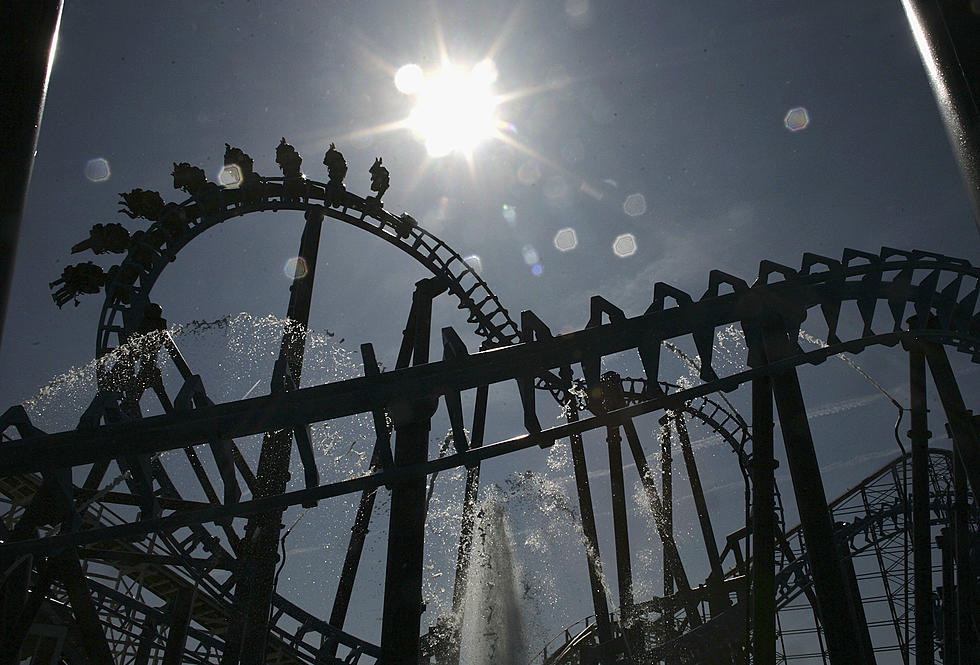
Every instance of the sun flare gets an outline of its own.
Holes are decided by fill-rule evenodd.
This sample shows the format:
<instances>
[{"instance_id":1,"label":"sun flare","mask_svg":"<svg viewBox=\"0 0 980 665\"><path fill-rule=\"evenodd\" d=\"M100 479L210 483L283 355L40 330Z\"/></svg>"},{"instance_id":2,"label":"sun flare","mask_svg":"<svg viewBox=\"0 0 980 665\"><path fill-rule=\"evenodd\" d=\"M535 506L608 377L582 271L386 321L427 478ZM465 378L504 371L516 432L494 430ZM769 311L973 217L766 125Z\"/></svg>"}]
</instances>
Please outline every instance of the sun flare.
<instances>
[{"instance_id":1,"label":"sun flare","mask_svg":"<svg viewBox=\"0 0 980 665\"><path fill-rule=\"evenodd\" d=\"M484 60L468 71L447 63L433 77L427 77L417 65L405 65L397 71L394 84L402 93L417 95L417 103L408 118L407 125L424 144L429 155L433 157L441 157L454 152L470 155L479 144L496 133L498 122L495 112L498 101L491 90L498 73L492 60Z\"/></svg>"}]
</instances>

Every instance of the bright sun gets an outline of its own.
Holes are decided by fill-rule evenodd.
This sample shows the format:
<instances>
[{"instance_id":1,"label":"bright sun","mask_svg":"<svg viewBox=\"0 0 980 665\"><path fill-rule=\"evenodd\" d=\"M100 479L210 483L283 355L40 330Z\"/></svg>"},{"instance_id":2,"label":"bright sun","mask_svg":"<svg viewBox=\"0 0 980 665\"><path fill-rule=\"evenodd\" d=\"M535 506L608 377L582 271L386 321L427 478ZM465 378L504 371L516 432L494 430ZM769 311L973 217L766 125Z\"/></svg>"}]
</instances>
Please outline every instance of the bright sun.
<instances>
[{"instance_id":1,"label":"bright sun","mask_svg":"<svg viewBox=\"0 0 980 665\"><path fill-rule=\"evenodd\" d=\"M395 85L403 94L417 95L417 104L408 117L407 124L424 143L428 154L433 157L441 157L457 151L468 156L479 143L495 134L498 123L495 113L497 100L492 93L492 86L498 74L492 60L484 60L468 71L446 63L435 76L427 77L418 65L411 64L400 67L395 76Z\"/></svg>"}]
</instances>

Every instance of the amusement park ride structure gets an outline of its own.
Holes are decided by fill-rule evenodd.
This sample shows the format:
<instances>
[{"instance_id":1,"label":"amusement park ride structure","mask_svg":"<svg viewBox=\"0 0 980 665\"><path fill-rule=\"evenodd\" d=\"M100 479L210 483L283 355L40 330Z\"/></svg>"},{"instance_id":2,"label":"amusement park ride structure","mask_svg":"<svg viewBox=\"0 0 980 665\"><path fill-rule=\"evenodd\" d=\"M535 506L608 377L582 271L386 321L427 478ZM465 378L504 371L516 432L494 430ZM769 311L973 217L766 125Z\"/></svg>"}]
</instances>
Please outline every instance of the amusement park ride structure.
<instances>
[{"instance_id":1,"label":"amusement park ride structure","mask_svg":"<svg viewBox=\"0 0 980 665\"><path fill-rule=\"evenodd\" d=\"M529 310L516 320L463 257L408 216L390 214L382 205L389 175L379 158L371 169L373 196L363 198L345 190L346 161L332 144L325 157L326 184L304 177L299 154L283 138L276 152L283 177L261 177L243 150L226 145L223 185L208 182L202 169L174 163L174 185L190 196L182 203L165 203L159 193L137 189L123 195L123 213L150 221L148 230L131 235L120 225L98 225L72 250L126 254L120 264L105 272L92 262L69 266L52 286L59 307L83 293L106 293L96 340L98 390L75 430L48 435L33 425L22 406L9 408L0 421L0 492L7 509L0 522L0 650L2 662L137 663L458 663L458 624L448 617L423 635L421 598L427 476L446 469L466 468L452 608L461 608L473 544L481 461L537 446L570 445L595 615L544 646L534 663L771 663L787 658L786 637L806 632L816 639L810 658L835 664L876 662L876 654L894 650L905 663L970 663L977 653L978 489L980 482L980 425L967 409L945 351L947 345L980 360L980 270L964 261L921 251L844 252L841 260L805 253L799 270L764 260L754 283L714 270L700 299L660 282L645 314L633 317L596 295L584 330L558 335ZM216 405L180 351L150 293L164 269L190 241L215 225L253 212L299 210L306 218L298 255L307 268L293 279L282 343L268 395ZM382 373L371 344L361 345L364 377L300 388L321 227L326 219L353 225L410 255L433 275L417 283L395 368ZM835 501L827 502L796 367L872 346L894 347L909 356L911 450ZM331 615L315 617L276 592L276 570L284 509L359 492L359 503ZM686 424L691 419L708 426L731 446L747 484L746 524L720 544L713 527ZM343 630L377 493L382 486L391 492L380 644L372 644ZM624 483L624 435L663 545L664 595L634 598ZM309 425L358 414L370 416L375 443L368 472L346 480L321 483ZM582 434L604 428L609 457L618 611L610 613ZM673 535L670 452L679 448L685 464L710 571L703 583L691 578ZM520 436L488 444L484 440L491 386L514 381L520 395ZM448 290L483 342L472 350L451 326L441 330L442 359L429 358L432 302ZM693 343L701 383L681 388L661 380L660 353L681 339ZM777 413L801 524L787 529L774 480L773 417ZM953 443L952 452L928 448L926 367L931 371ZM743 367L718 368L711 361L716 330L734 324L741 328L748 354ZM662 410L660 487L633 420ZM207 501L190 501L159 455L182 450ZM429 430L437 410L448 414L454 452L430 459ZM632 379L600 368L615 353L635 356L644 376ZM544 428L536 406L545 393L563 407L567 423ZM752 385L751 419L743 419L724 396L745 383ZM258 464L253 469L235 439L264 433ZM797 343L804 318L828 343L807 352ZM286 491L293 446L303 466L304 488ZM159 359L169 358L183 383L172 397L164 383ZM163 414L143 417L141 402L153 393ZM802 628L789 627L783 613L804 608ZM883 603L885 621L869 621L864 607ZM838 325L855 314L860 326ZM123 475L109 483L113 463Z\"/></svg>"}]
</instances>

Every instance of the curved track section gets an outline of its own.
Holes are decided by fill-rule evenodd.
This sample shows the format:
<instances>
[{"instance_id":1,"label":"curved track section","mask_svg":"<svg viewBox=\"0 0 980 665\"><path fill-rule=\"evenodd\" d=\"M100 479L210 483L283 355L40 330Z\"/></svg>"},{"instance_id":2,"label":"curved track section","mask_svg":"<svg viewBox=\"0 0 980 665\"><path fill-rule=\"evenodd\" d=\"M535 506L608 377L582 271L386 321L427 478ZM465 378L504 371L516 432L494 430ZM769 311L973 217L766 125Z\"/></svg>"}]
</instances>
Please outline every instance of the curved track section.
<instances>
[{"instance_id":1,"label":"curved track section","mask_svg":"<svg viewBox=\"0 0 980 665\"><path fill-rule=\"evenodd\" d=\"M168 263L174 261L179 251L200 234L216 225L233 218L256 212L288 210L305 211L318 206L327 217L355 226L389 243L410 256L436 276L447 278L447 286L459 302L459 308L468 311L468 322L476 325L476 334L484 339L484 348L514 344L520 340L519 328L486 283L466 262L462 256L437 237L407 219L400 218L383 209L377 201L363 198L349 192L345 193L343 206L330 207L327 201L327 184L303 178L255 178L236 188L206 188L203 193L182 203L171 213L179 222L156 221L130 251L106 287L106 298L101 314L95 353L100 357L123 342L134 331L126 327L135 306L147 301L152 288ZM149 238L166 239L160 246L150 242Z\"/></svg>"}]
</instances>

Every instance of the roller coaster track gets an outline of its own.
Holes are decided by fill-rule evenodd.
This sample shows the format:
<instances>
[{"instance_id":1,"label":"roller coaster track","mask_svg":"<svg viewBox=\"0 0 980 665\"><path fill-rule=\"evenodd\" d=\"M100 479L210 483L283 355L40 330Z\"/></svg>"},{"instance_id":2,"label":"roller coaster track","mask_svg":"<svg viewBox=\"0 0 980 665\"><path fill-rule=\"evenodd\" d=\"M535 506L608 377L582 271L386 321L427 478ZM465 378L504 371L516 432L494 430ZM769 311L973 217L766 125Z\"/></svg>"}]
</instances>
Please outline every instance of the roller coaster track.
<instances>
[{"instance_id":1,"label":"roller coaster track","mask_svg":"<svg viewBox=\"0 0 980 665\"><path fill-rule=\"evenodd\" d=\"M203 232L229 219L257 212L288 210L305 211L311 206L320 206L326 216L364 230L405 252L437 277L447 277L450 292L460 301L458 307L468 312L468 322L476 325L476 334L484 339L484 349L520 342L519 328L483 279L470 267L462 256L433 234L385 210L375 201L346 192L342 206L335 208L327 205L327 184L306 179L256 178L237 188L208 189L197 197L192 197L179 205L179 210L186 222L181 233L172 235L163 221L154 222L143 237L166 237L166 245L162 247L146 242L130 251L106 289L107 296L101 315L96 348L97 357L101 357L111 349L113 335L117 344L126 333L123 322L130 307L126 302L137 302L148 294L168 263L174 260L181 249Z\"/></svg>"},{"instance_id":2,"label":"roller coaster track","mask_svg":"<svg viewBox=\"0 0 980 665\"><path fill-rule=\"evenodd\" d=\"M651 394L633 404L568 425L531 433L507 446L521 448L590 429L720 391L728 392L751 379L804 364L818 364L841 352L857 353L873 345L895 346L905 338L941 342L980 360L980 318L976 311L980 271L967 262L924 252L901 252L885 248L881 257L847 249L842 262L806 254L801 272L763 261L759 280L751 289L743 280L712 270L708 290L699 301L664 283L655 284L653 305L642 315L630 318L615 316L613 320L584 330L333 384L300 389L281 397L260 397L196 410L189 415L164 415L104 427L98 433L68 432L7 444L0 453L5 475L37 470L43 466L29 450L57 451L67 464L75 465L118 454L126 443L135 453L156 452L204 442L216 436L244 436L300 421L315 422L383 408L407 385L429 385L433 397L581 362L583 367L608 355L638 349L650 384L659 373L660 341L691 336L697 348L704 383L666 395ZM797 345L791 354L765 362L761 358L762 325L778 325L793 345L806 314L816 307L823 316L828 346L803 353ZM711 362L714 330L735 323L742 325L748 348L747 369L719 377ZM501 453L490 445L480 449L431 461L414 472L421 473ZM843 341L837 334L842 304L855 303L863 326L860 332ZM886 332L875 332L872 323L878 302L886 303L894 322ZM901 327L909 308L922 321L934 312L937 324ZM770 284L767 278L778 271L787 279ZM266 408L261 423L248 413ZM734 292L719 294L720 285L731 284ZM828 270L810 273L815 264L829 266ZM911 278L917 271L927 274L915 284ZM666 308L667 297L677 299L678 305ZM965 282L973 283L964 296L959 296ZM98 437L103 445L96 455L93 444ZM206 414L212 425L197 416ZM182 443L169 441L177 434Z\"/></svg>"},{"instance_id":3,"label":"roller coaster track","mask_svg":"<svg viewBox=\"0 0 980 665\"><path fill-rule=\"evenodd\" d=\"M847 249L840 260L805 253L799 270L763 260L755 284L719 271L710 271L707 291L698 299L664 282L653 285L653 303L642 316L631 317L601 297L593 297L589 324L581 331L555 336L529 312L519 325L459 253L409 219L386 212L377 201L345 192L342 205L329 206L328 185L303 178L255 178L236 188L206 187L155 223L135 243L108 283L97 335L97 358L105 356L139 332L152 286L180 249L206 230L229 219L255 212L287 210L314 211L369 232L405 252L447 285L483 342L479 353L457 352L439 362L291 392L105 425L92 430L30 436L0 445L0 474L6 477L42 470L50 459L72 466L132 455L144 455L350 415L384 410L401 395L424 385L425 396L436 398L503 381L531 378L560 402L568 400L571 383L552 372L580 362L588 391L599 385L598 370L602 357L633 350L639 353L646 378L623 380L627 406L611 410L598 407L590 418L544 430L536 428L534 392L521 395L528 435L399 469L387 468L347 481L314 487L263 500L209 505L129 524L99 525L77 532L0 546L6 553L84 543L215 521L360 490L485 459L535 445L548 445L565 436L620 422L659 409L684 410L714 429L733 446L744 472L748 437L744 421L706 396L732 390L749 380L807 363L817 364L834 354L915 339L952 345L980 361L980 271L965 261L926 252L882 249L879 255ZM681 390L659 380L661 343L689 336L693 340L702 384ZM741 327L748 348L747 369L721 376L711 362L716 329L734 324ZM813 311L820 317L827 347L805 353L796 342L801 322ZM782 335L791 348L779 354L766 353L766 339ZM853 304L861 332L843 330L855 317L841 316L844 304ZM875 314L883 302L892 320L883 332ZM337 633L334 637L353 644L357 639ZM370 654L370 644L350 647ZM917 319L905 326L908 313Z\"/></svg>"},{"instance_id":4,"label":"roller coaster track","mask_svg":"<svg viewBox=\"0 0 980 665\"><path fill-rule=\"evenodd\" d=\"M881 550L897 538L909 535L911 524L908 514L910 501L905 484L911 456L898 456L830 503L830 509L838 526L835 535L840 546L846 547L852 559L871 553L877 556L875 570L862 576L869 584L882 584L882 595L864 599L866 604L887 603L891 620L883 622L875 645L876 651L899 651L908 656L910 641L915 636L909 620L910 609L901 596L909 592L909 581L903 578L901 568L880 556ZM705 624L678 637L646 645L642 662L653 665L670 658L680 662L714 662L720 655L734 657L747 642L745 618L745 571L752 566L750 557L727 572L726 581L737 602L722 614L710 617L704 603L706 588L692 589L704 611ZM777 536L776 611L789 609L796 599L810 591L813 585L807 552L798 525ZM565 629L532 659L531 664L562 665L581 662L581 652L596 648L597 631L594 617L587 617ZM930 524L936 530L949 525L950 520L952 485L951 455L947 450L933 449L930 453ZM681 604L676 598L655 598L641 605L650 616L646 634L664 634L662 626L668 620L679 624L684 621ZM980 515L975 508L970 517L971 530L975 533L980 527ZM787 649L783 640L782 659L807 658ZM819 631L819 620L811 608L815 623L810 633L816 642ZM710 644L700 639L704 633L712 634ZM573 633L574 627L585 624L583 629ZM718 641L726 637L730 640L727 644Z\"/></svg>"}]
</instances>

